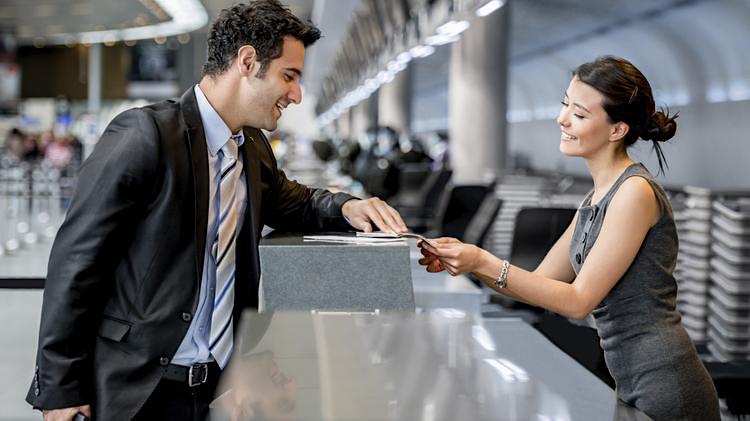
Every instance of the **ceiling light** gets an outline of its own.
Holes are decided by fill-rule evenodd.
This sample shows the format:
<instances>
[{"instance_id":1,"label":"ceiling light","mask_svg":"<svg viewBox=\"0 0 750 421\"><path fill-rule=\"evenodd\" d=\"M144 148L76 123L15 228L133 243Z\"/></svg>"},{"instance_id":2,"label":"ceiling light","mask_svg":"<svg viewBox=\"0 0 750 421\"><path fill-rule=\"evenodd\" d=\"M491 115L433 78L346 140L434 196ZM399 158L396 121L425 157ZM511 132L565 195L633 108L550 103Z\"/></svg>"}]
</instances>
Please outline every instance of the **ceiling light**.
<instances>
[{"instance_id":1,"label":"ceiling light","mask_svg":"<svg viewBox=\"0 0 750 421\"><path fill-rule=\"evenodd\" d=\"M402 52L397 56L396 60L402 64L406 64L410 62L412 58L412 56L408 53L410 52Z\"/></svg>"},{"instance_id":2,"label":"ceiling light","mask_svg":"<svg viewBox=\"0 0 750 421\"><path fill-rule=\"evenodd\" d=\"M72 34L58 34L48 39L51 44L65 44L70 36L75 36L79 42L87 44L102 43L109 40L134 40L149 39L159 37L168 37L191 32L205 26L208 22L208 15L200 0L153 0L162 10L170 16L171 20L157 24L110 30L97 30Z\"/></svg>"},{"instance_id":3,"label":"ceiling light","mask_svg":"<svg viewBox=\"0 0 750 421\"><path fill-rule=\"evenodd\" d=\"M436 49L432 46L428 45L422 46L424 45L417 45L409 50L409 54L414 58L423 58L428 56L434 53Z\"/></svg>"},{"instance_id":4,"label":"ceiling light","mask_svg":"<svg viewBox=\"0 0 750 421\"><path fill-rule=\"evenodd\" d=\"M387 66L388 71L392 73L393 74L395 74L405 69L406 69L407 65L397 60L396 60L389 62Z\"/></svg>"},{"instance_id":5,"label":"ceiling light","mask_svg":"<svg viewBox=\"0 0 750 421\"><path fill-rule=\"evenodd\" d=\"M491 0L476 9L476 15L480 17L485 17L497 10L503 6L505 2L504 0Z\"/></svg>"},{"instance_id":6,"label":"ceiling light","mask_svg":"<svg viewBox=\"0 0 750 421\"><path fill-rule=\"evenodd\" d=\"M436 30L436 35L442 35L446 37L450 37L457 36L461 33L468 29L470 25L468 21L464 20L449 20L449 21L440 26Z\"/></svg>"},{"instance_id":7,"label":"ceiling light","mask_svg":"<svg viewBox=\"0 0 750 421\"><path fill-rule=\"evenodd\" d=\"M457 35L451 35L453 36L445 35L438 34L436 35L428 36L425 41L428 45L433 46L438 46L447 44L455 42L461 38Z\"/></svg>"}]
</instances>

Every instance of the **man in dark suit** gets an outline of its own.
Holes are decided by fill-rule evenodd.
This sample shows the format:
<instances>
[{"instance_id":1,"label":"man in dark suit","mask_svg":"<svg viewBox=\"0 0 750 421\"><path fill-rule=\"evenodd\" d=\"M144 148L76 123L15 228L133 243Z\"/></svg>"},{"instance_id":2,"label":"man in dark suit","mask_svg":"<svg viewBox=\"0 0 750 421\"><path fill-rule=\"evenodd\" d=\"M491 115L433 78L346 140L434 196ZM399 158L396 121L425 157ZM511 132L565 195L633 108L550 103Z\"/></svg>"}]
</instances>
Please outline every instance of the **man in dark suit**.
<instances>
[{"instance_id":1,"label":"man in dark suit","mask_svg":"<svg viewBox=\"0 0 750 421\"><path fill-rule=\"evenodd\" d=\"M244 307L257 307L261 271L257 245L263 225L291 230L372 230L372 224L387 232L407 230L398 213L379 199L360 200L346 194L308 188L287 179L277 165L268 141L259 129L273 130L286 105L301 102L300 84L306 47L321 37L317 28L298 19L275 0L262 0L224 10L211 27L203 79L176 101L166 101L120 114L108 126L90 158L82 165L77 190L53 246L44 296L36 368L27 401L44 412L45 420L71 420L77 412L104 420L147 419L205 419L218 376L232 354L234 322Z\"/></svg>"}]
</instances>

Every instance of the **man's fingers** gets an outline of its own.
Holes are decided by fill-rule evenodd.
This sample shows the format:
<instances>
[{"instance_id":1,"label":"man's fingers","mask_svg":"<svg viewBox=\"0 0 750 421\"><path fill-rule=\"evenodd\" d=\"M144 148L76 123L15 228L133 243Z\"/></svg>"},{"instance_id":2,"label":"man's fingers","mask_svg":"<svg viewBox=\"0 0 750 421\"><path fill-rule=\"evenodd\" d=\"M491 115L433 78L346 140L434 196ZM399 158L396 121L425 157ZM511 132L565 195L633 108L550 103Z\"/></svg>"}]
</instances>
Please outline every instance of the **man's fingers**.
<instances>
[{"instance_id":1,"label":"man's fingers","mask_svg":"<svg viewBox=\"0 0 750 421\"><path fill-rule=\"evenodd\" d=\"M389 206L384 202L380 200L373 202L372 207L371 218L382 231L394 232L397 233L402 231L400 225L394 217L389 211Z\"/></svg>"},{"instance_id":2,"label":"man's fingers","mask_svg":"<svg viewBox=\"0 0 750 421\"><path fill-rule=\"evenodd\" d=\"M384 201L378 199L374 199L372 204L374 208L378 211L384 222L389 225L390 229L395 232L404 232L408 230L405 223L402 219L399 213Z\"/></svg>"},{"instance_id":3,"label":"man's fingers","mask_svg":"<svg viewBox=\"0 0 750 421\"><path fill-rule=\"evenodd\" d=\"M361 221L356 228L357 228L364 232L368 233L372 232L372 226L369 222L363 221Z\"/></svg>"},{"instance_id":4,"label":"man's fingers","mask_svg":"<svg viewBox=\"0 0 750 421\"><path fill-rule=\"evenodd\" d=\"M394 232L384 221L382 217L378 211L371 203L364 211L364 217L376 226L383 232Z\"/></svg>"},{"instance_id":5,"label":"man's fingers","mask_svg":"<svg viewBox=\"0 0 750 421\"><path fill-rule=\"evenodd\" d=\"M408 231L408 229L405 222L400 215L394 208L389 205L386 204L386 210L389 212L397 226L398 226L399 232L404 232Z\"/></svg>"},{"instance_id":6,"label":"man's fingers","mask_svg":"<svg viewBox=\"0 0 750 421\"><path fill-rule=\"evenodd\" d=\"M406 225L398 212L381 199L375 198L353 201L345 203L346 209L342 208L342 212L350 219L353 227L366 232L372 232L372 223L383 232L389 232L398 233L407 231Z\"/></svg>"}]
</instances>

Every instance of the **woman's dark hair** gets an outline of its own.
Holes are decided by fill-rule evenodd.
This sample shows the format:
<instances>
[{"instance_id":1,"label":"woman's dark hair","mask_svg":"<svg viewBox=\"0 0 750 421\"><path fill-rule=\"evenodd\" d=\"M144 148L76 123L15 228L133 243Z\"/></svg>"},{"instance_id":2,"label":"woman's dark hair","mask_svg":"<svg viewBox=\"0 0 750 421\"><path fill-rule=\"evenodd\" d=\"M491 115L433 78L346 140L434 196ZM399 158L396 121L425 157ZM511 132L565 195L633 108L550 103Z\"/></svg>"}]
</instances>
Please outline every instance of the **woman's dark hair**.
<instances>
[{"instance_id":1,"label":"woman's dark hair","mask_svg":"<svg viewBox=\"0 0 750 421\"><path fill-rule=\"evenodd\" d=\"M276 0L259 0L244 4L238 4L222 11L212 25L208 37L207 60L203 67L203 75L216 76L225 72L234 59L239 48L245 45L251 45L256 49L257 60L262 64L256 77L263 78L271 60L278 58L282 55L284 37L290 36L300 41L307 47L317 41L321 35L320 30L311 23L302 21Z\"/></svg>"},{"instance_id":2,"label":"woman's dark hair","mask_svg":"<svg viewBox=\"0 0 750 421\"><path fill-rule=\"evenodd\" d=\"M624 140L625 147L630 146L639 138L653 142L653 147L658 159L660 172L664 172L664 166L668 167L664 155L658 142L665 142L674 136L677 126L675 120L679 115L669 116L669 110L656 110L651 87L647 79L635 66L625 59L611 56L602 56L591 62L582 64L573 72L573 76L600 92L604 97L603 108L607 112L610 123L623 122L629 125L629 130Z\"/></svg>"}]
</instances>

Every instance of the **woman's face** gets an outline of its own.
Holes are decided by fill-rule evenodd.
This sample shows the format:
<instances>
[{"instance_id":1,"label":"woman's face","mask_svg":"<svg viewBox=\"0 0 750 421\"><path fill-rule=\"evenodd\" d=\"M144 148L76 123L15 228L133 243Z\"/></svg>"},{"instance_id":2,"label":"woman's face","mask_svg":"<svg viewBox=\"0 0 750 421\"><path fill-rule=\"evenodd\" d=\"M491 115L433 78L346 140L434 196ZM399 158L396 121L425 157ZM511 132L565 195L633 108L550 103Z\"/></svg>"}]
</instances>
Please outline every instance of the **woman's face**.
<instances>
[{"instance_id":1,"label":"woman's face","mask_svg":"<svg viewBox=\"0 0 750 421\"><path fill-rule=\"evenodd\" d=\"M566 91L562 102L563 106L557 119L561 132L560 151L567 156L574 156L590 158L604 151L613 144L611 140L615 129L615 124L610 123L606 112L602 106L604 98L600 92L580 80L576 76L571 81Z\"/></svg>"}]
</instances>

